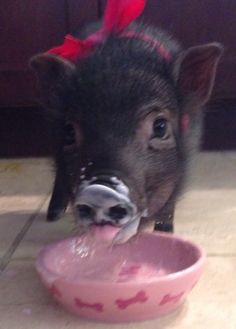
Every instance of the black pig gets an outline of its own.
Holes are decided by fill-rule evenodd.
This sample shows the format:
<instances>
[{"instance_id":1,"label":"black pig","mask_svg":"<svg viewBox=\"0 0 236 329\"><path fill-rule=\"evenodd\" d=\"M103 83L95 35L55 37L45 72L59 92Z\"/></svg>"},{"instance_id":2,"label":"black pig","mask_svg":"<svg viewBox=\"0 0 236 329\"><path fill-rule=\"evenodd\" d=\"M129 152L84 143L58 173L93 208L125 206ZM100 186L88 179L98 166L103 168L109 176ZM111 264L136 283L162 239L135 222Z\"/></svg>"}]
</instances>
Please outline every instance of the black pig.
<instances>
[{"instance_id":1,"label":"black pig","mask_svg":"<svg viewBox=\"0 0 236 329\"><path fill-rule=\"evenodd\" d=\"M47 54L38 55L32 59L32 66L36 72L41 86L44 104L53 116L52 129L57 141L55 154L56 164L56 175L53 193L48 211L48 220L57 220L71 201L80 227L86 228L93 224L103 225L111 224L122 228L114 240L119 243L126 241L142 227L142 223L152 220L157 230L173 231L173 221L175 204L185 176L187 160L193 150L197 147L200 134L203 107L209 98L214 82L217 65L222 52L222 46L216 42L183 50L178 43L163 31L140 24L129 26L125 31L132 31L132 37L112 33L87 56L72 62L55 55ZM154 43L161 45L158 52Z\"/></svg>"}]
</instances>

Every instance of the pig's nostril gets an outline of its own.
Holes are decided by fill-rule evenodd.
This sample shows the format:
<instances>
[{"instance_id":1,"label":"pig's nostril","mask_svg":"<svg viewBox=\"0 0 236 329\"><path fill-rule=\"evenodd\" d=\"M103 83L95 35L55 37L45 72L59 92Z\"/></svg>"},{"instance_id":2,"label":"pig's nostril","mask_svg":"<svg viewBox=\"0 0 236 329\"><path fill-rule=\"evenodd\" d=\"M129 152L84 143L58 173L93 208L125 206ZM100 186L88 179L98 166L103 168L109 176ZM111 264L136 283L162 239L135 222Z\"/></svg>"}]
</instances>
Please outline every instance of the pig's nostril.
<instances>
[{"instance_id":1,"label":"pig's nostril","mask_svg":"<svg viewBox=\"0 0 236 329\"><path fill-rule=\"evenodd\" d=\"M78 214L80 218L91 218L93 216L94 212L93 208L87 205L83 205L83 204L81 205L77 205L76 207Z\"/></svg>"},{"instance_id":2,"label":"pig's nostril","mask_svg":"<svg viewBox=\"0 0 236 329\"><path fill-rule=\"evenodd\" d=\"M114 206L110 208L108 214L110 218L116 220L120 220L124 218L128 213L127 209L123 206L119 205L115 206Z\"/></svg>"}]
</instances>

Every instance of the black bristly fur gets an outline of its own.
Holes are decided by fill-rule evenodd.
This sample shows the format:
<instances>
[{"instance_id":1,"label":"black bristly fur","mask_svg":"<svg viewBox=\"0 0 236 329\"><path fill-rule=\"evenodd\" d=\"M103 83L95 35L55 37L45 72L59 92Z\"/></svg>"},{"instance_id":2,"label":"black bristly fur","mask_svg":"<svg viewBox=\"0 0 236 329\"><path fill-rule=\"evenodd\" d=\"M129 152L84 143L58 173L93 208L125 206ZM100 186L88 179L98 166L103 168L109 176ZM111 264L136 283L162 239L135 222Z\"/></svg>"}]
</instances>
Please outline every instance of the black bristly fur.
<instances>
[{"instance_id":1,"label":"black bristly fur","mask_svg":"<svg viewBox=\"0 0 236 329\"><path fill-rule=\"evenodd\" d=\"M167 231L173 231L173 223L175 203L185 177L187 160L198 144L201 125L201 111L195 109L202 107L201 103L192 105L194 111L188 109L191 117L189 130L185 134L180 130L182 116L186 109L186 99L179 89L176 76L176 63L183 52L179 44L163 31L141 25L132 25L129 29L137 32L137 37L131 38L111 36L90 55L86 58L77 62L72 77L64 83L63 76L59 82L60 92L53 94L55 106L51 112L55 114L57 126L55 133L61 135L57 140L56 165L57 171L54 189L48 212L48 220L56 220L65 209L78 182L79 168L92 158L96 165L96 170L110 170L117 171L130 188L132 198L140 210L153 195L157 196L155 213L151 214L156 222L156 229ZM170 149L151 153L143 150L135 139L137 127L138 117L142 112L141 107L151 105L159 109L167 109L175 118L176 125L174 130L175 146ZM151 36L159 42L170 55L170 61L166 61L151 43L145 42L138 37L140 32ZM82 136L82 142L80 146L76 146L75 140L71 134L73 127L68 129L68 122L79 125Z\"/></svg>"}]
</instances>

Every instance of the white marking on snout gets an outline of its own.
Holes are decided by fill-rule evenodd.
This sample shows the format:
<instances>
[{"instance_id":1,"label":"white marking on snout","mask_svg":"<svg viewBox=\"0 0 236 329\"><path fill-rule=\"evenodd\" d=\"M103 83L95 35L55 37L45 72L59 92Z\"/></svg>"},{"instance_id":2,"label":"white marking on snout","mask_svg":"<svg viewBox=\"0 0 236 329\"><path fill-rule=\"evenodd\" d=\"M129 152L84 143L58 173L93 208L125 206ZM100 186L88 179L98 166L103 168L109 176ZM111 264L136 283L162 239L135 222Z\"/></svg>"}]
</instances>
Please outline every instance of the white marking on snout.
<instances>
[{"instance_id":1,"label":"white marking on snout","mask_svg":"<svg viewBox=\"0 0 236 329\"><path fill-rule=\"evenodd\" d=\"M130 197L129 189L121 180L116 177L111 177L111 182L115 184L114 188L105 185L92 183L98 179L95 175L89 180L83 180L78 191L76 204L84 204L89 206L93 208L95 212L94 216L93 221L97 223L104 221L106 221L114 224L114 222L109 215L109 210L113 207L118 205L123 206L127 209L127 215L119 220L118 223L126 233L124 232L120 234L130 237L136 233L139 221L142 215L137 213L137 208L135 204L131 202ZM126 240L126 237L121 238L120 236L120 240ZM84 222L88 223L88 221L84 221ZM134 222L138 224L136 225L134 223Z\"/></svg>"},{"instance_id":2,"label":"white marking on snout","mask_svg":"<svg viewBox=\"0 0 236 329\"><path fill-rule=\"evenodd\" d=\"M124 203L125 204L129 204L130 202L129 198L125 195L121 194L114 190L106 186L98 184L92 184L94 185L89 185L82 190L81 191L78 196L78 199L80 204L84 202L87 204L90 204L95 207L109 208L118 204Z\"/></svg>"},{"instance_id":3,"label":"white marking on snout","mask_svg":"<svg viewBox=\"0 0 236 329\"><path fill-rule=\"evenodd\" d=\"M130 192L129 194L129 188L120 180L116 177L115 176L111 178L111 180L115 185L116 183L116 188L119 193L129 196Z\"/></svg>"}]
</instances>

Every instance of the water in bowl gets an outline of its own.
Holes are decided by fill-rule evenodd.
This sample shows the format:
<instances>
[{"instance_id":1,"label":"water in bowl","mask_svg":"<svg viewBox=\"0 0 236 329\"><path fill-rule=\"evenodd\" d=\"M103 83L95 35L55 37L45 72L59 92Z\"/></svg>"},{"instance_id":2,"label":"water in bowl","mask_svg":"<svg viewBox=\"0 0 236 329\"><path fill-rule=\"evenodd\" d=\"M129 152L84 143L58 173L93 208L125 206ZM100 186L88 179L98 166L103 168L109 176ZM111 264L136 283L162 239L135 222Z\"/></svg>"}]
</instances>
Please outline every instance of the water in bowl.
<instances>
[{"instance_id":1,"label":"water in bowl","mask_svg":"<svg viewBox=\"0 0 236 329\"><path fill-rule=\"evenodd\" d=\"M64 262L62 268L64 276L65 275L73 281L84 279L85 280L108 281L113 282L128 282L132 281L138 282L154 279L167 274L166 270L153 264L139 260L137 256L133 254L133 248L131 248L132 243L127 243L121 246L117 246L111 245L110 240L98 239L98 237L93 234L89 234L84 236L76 238L71 245L69 256Z\"/></svg>"}]
</instances>

